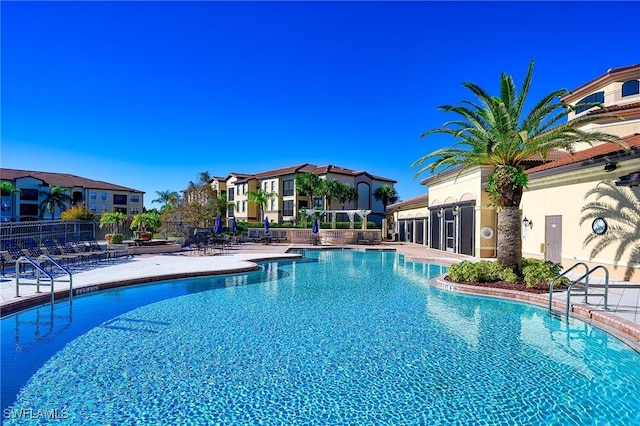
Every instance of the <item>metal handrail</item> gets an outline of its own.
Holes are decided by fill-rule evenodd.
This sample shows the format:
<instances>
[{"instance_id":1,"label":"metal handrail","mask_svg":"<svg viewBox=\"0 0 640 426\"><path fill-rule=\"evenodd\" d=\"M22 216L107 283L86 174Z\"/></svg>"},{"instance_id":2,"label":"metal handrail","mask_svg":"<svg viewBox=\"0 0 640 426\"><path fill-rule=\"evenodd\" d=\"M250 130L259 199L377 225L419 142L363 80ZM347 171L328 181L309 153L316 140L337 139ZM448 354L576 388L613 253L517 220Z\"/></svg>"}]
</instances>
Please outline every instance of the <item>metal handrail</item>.
<instances>
[{"instance_id":1,"label":"metal handrail","mask_svg":"<svg viewBox=\"0 0 640 426\"><path fill-rule=\"evenodd\" d=\"M576 284L580 282L583 278L587 278L590 274L599 269L603 269L605 272L605 280L604 303L604 310L608 309L607 305L608 303L609 272L607 268L601 265L598 265L590 270L582 276L570 284L567 291L567 297L566 306L565 317L568 321L570 302L570 295L572 287ZM585 303L589 304L588 303L588 278L585 283Z\"/></svg>"},{"instance_id":2,"label":"metal handrail","mask_svg":"<svg viewBox=\"0 0 640 426\"><path fill-rule=\"evenodd\" d=\"M43 254L38 257L38 262L42 263L42 258L54 265L60 269L69 276L69 303L72 303L73 290L72 277L72 273L66 268L59 263L48 254Z\"/></svg>"},{"instance_id":3,"label":"metal handrail","mask_svg":"<svg viewBox=\"0 0 640 426\"><path fill-rule=\"evenodd\" d=\"M553 288L556 281L563 277L575 268L580 265L584 266L586 272L588 272L588 265L585 264L587 263L582 262L578 262L553 279L550 284L549 297L549 310L551 313L552 309L552 304ZM588 277L587 279L587 285L588 283Z\"/></svg>"},{"instance_id":4,"label":"metal handrail","mask_svg":"<svg viewBox=\"0 0 640 426\"><path fill-rule=\"evenodd\" d=\"M20 279L20 265L23 263L27 263L31 265L37 272L36 276L37 280L36 287L37 287L36 292L40 293L39 289L40 285L40 273L42 273L48 277L50 281L50 284L48 284L51 288L51 301L52 307L54 302L54 281L53 276L43 269L39 264L28 257L24 256L20 256L16 261L15 267L16 269L16 297L20 297L19 293ZM24 285L33 285L31 284L21 284ZM47 285L46 283L41 285Z\"/></svg>"}]
</instances>

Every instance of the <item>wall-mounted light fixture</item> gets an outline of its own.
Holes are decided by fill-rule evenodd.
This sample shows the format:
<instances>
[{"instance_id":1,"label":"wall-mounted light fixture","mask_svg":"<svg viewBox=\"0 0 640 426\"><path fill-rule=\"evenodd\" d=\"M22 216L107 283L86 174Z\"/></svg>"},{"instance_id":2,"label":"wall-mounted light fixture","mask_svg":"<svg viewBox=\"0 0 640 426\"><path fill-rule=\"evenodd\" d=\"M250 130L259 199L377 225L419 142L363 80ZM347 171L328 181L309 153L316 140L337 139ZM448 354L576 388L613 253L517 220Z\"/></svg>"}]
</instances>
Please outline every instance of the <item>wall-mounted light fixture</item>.
<instances>
[{"instance_id":1,"label":"wall-mounted light fixture","mask_svg":"<svg viewBox=\"0 0 640 426\"><path fill-rule=\"evenodd\" d=\"M530 220L525 216L523 220L523 227L528 230L532 228L533 224L532 220Z\"/></svg>"},{"instance_id":2,"label":"wall-mounted light fixture","mask_svg":"<svg viewBox=\"0 0 640 426\"><path fill-rule=\"evenodd\" d=\"M606 163L604 167L604 171L606 172L610 172L616 170L617 168L617 164L615 163Z\"/></svg>"},{"instance_id":3,"label":"wall-mounted light fixture","mask_svg":"<svg viewBox=\"0 0 640 426\"><path fill-rule=\"evenodd\" d=\"M442 208L438 210L437 213L437 217L440 218L441 218L443 214L443 210Z\"/></svg>"},{"instance_id":4,"label":"wall-mounted light fixture","mask_svg":"<svg viewBox=\"0 0 640 426\"><path fill-rule=\"evenodd\" d=\"M452 212L454 216L457 216L459 212L459 208L460 207L456 206L454 207Z\"/></svg>"}]
</instances>

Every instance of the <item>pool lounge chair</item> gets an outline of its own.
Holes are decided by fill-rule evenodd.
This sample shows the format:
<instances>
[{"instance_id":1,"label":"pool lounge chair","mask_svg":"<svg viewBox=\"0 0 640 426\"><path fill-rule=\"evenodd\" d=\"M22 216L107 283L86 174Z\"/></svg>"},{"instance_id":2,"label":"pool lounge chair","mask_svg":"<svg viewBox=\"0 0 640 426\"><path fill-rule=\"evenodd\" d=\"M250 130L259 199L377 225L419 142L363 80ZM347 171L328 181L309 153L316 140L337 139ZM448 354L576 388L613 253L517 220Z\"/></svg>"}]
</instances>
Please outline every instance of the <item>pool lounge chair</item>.
<instances>
[{"instance_id":1,"label":"pool lounge chair","mask_svg":"<svg viewBox=\"0 0 640 426\"><path fill-rule=\"evenodd\" d=\"M0 253L1 271L2 276L6 275L5 274L5 263L14 264L20 257L25 256L24 251L20 248L14 240L5 240L3 244L6 253Z\"/></svg>"}]
</instances>

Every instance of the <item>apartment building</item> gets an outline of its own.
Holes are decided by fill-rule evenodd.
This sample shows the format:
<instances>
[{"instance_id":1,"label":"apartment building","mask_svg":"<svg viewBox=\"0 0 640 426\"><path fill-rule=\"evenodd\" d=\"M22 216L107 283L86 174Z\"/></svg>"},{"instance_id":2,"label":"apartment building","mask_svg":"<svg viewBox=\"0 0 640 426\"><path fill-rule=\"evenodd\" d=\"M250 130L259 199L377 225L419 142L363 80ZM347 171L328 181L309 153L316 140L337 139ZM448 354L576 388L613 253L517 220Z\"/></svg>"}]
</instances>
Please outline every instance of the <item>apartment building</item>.
<instances>
[{"instance_id":1,"label":"apartment building","mask_svg":"<svg viewBox=\"0 0 640 426\"><path fill-rule=\"evenodd\" d=\"M69 174L1 168L0 173L0 180L12 183L17 190L14 194L2 195L2 203L1 216L3 222L14 221L28 221L40 219L40 206L52 186L69 188L73 204L84 203L94 214L99 215L103 212L119 211L129 215L134 215L143 211L144 199L144 192L134 189L102 181L98 181ZM54 219L59 219L61 213L71 205L61 208L56 207L52 213ZM47 214L43 219L50 219L52 214Z\"/></svg>"},{"instance_id":2,"label":"apartment building","mask_svg":"<svg viewBox=\"0 0 640 426\"><path fill-rule=\"evenodd\" d=\"M229 204L228 217L234 217L239 221L260 221L260 207L250 202L249 193L262 189L265 193L270 194L264 213L270 220L281 223L297 221L300 209L317 207L339 209L358 209L373 210L368 219L380 225L384 215L382 203L374 199L373 194L379 186L396 184L395 180L371 174L365 171L358 171L332 165L318 166L306 163L261 172L253 174L231 173L224 178L225 186ZM299 194L295 187L296 176L308 172L316 173L321 179L333 179L353 186L358 192L357 200L349 202L344 205L338 205L336 200L331 200L332 206L325 206L323 197L314 196L312 201L307 194ZM345 215L336 220L349 220Z\"/></svg>"}]
</instances>

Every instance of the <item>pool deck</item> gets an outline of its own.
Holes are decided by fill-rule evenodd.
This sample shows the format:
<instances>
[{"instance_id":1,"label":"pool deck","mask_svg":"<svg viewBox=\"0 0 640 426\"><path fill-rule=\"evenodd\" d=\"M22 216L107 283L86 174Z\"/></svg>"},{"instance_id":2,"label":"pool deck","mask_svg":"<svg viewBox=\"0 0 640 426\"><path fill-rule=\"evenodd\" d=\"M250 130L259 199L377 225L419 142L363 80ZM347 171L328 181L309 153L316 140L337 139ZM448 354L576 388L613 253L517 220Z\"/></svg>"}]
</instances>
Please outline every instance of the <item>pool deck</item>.
<instances>
[{"instance_id":1,"label":"pool deck","mask_svg":"<svg viewBox=\"0 0 640 426\"><path fill-rule=\"evenodd\" d=\"M156 255L148 254L112 261L73 274L74 295L120 286L173 278L181 278L256 270L256 261L299 257L300 255L286 252L291 248L341 248L337 247L323 247L286 244L274 244L268 245L248 243L231 247L226 253L206 254L200 251L190 250ZM590 296L588 305L582 304L582 298L574 296L571 300L571 315L599 326L620 337L640 352L640 288L618 288L622 285L634 285L640 287L640 283L619 282L611 282L617 286L609 290L608 310L604 310L602 296ZM20 297L16 298L16 274L8 273L0 279L0 308L3 314L31 306L47 303L50 299L49 287L41 286L42 293L36 293L36 286L20 286ZM370 246L360 245L343 247L361 250L394 250L405 255L408 260L425 261L442 264L451 264L471 257L444 252L413 244L388 242ZM511 299L548 307L548 294L540 295L456 284L439 279L434 284L444 290ZM566 305L566 292L554 293L554 311L564 314ZM56 282L56 297L67 297L69 290L68 283ZM597 285L599 277L594 277L590 282ZM602 292L601 288L593 291Z\"/></svg>"}]
</instances>

